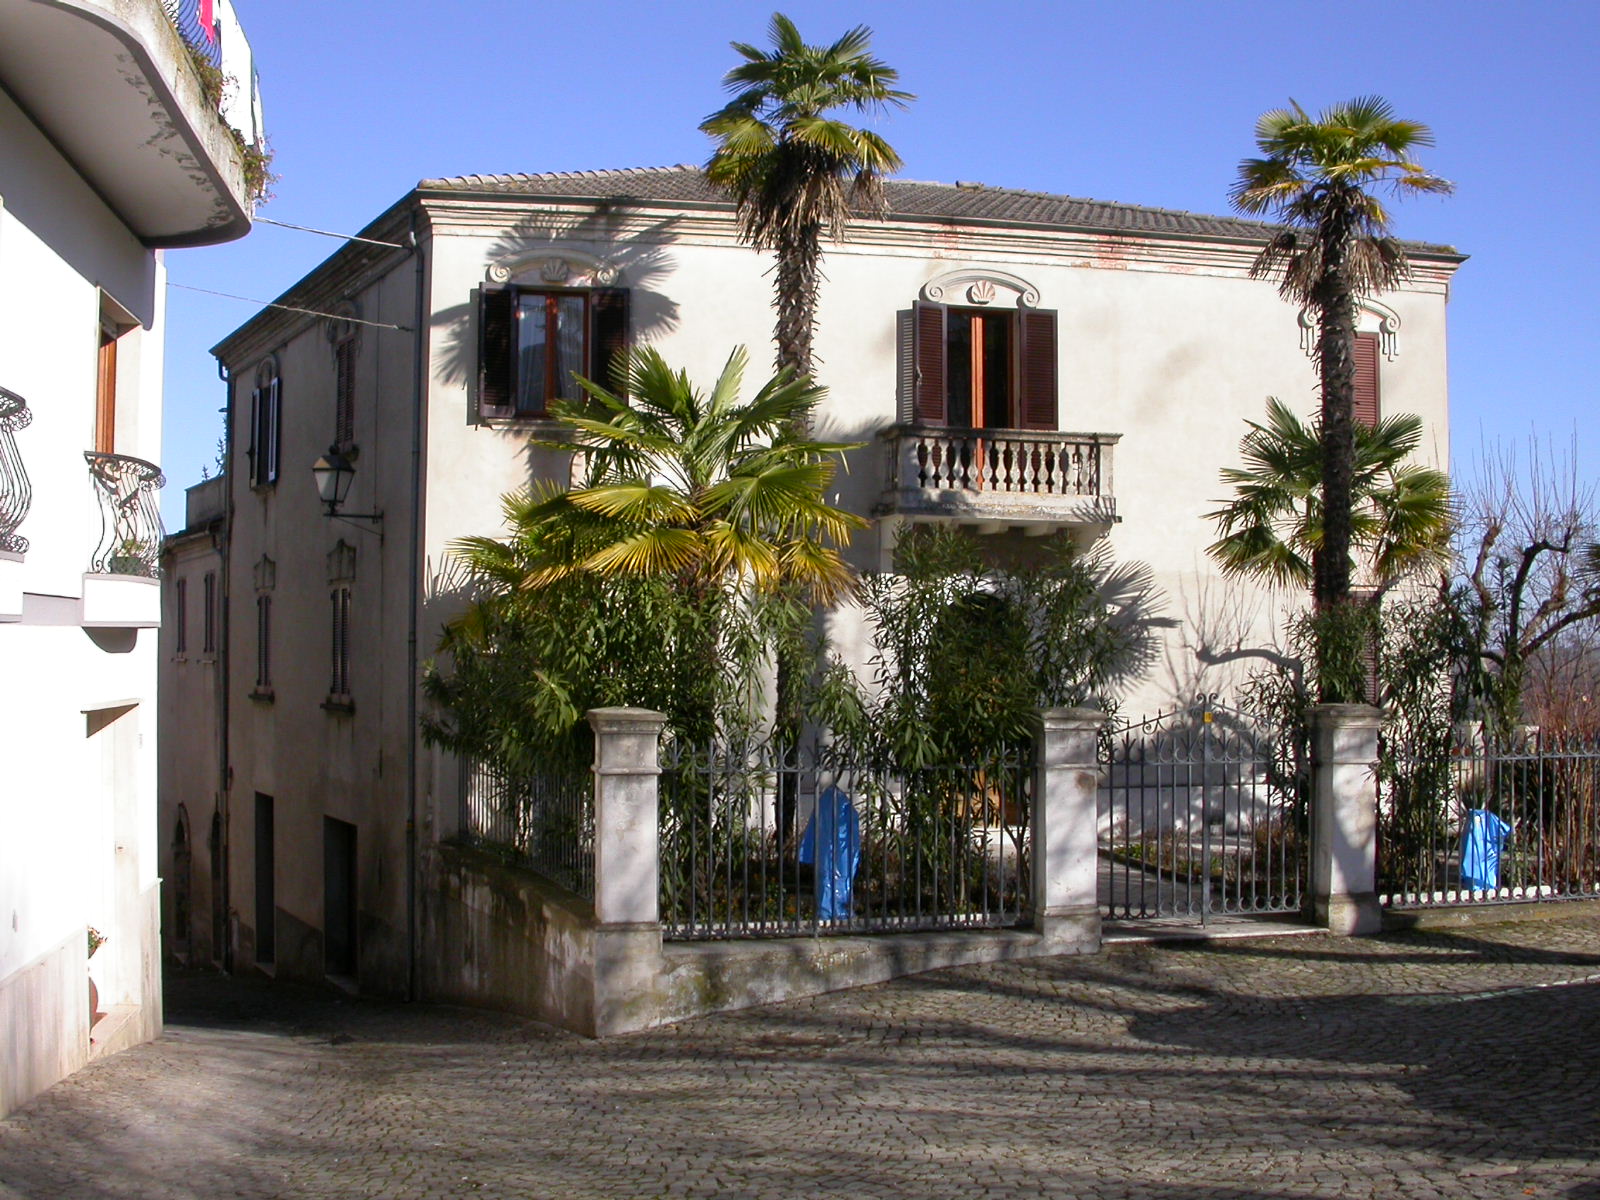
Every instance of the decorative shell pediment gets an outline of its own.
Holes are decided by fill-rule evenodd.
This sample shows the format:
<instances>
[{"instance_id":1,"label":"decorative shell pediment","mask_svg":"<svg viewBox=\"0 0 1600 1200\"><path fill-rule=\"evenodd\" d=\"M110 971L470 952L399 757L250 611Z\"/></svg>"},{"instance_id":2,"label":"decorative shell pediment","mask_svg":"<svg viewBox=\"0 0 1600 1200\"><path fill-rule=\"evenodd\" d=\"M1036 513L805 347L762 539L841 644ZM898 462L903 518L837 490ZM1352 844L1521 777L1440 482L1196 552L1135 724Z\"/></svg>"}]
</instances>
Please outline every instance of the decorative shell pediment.
<instances>
[{"instance_id":1,"label":"decorative shell pediment","mask_svg":"<svg viewBox=\"0 0 1600 1200\"><path fill-rule=\"evenodd\" d=\"M1398 355L1398 333L1401 326L1401 318L1393 309L1372 297L1363 297L1357 301L1357 308L1376 317L1380 350L1387 361L1393 361ZM1310 357L1315 357L1317 344L1317 318L1315 310L1308 307L1301 310L1298 319L1301 349Z\"/></svg>"},{"instance_id":2,"label":"decorative shell pediment","mask_svg":"<svg viewBox=\"0 0 1600 1200\"><path fill-rule=\"evenodd\" d=\"M487 279L492 283L555 287L610 287L618 285L621 273L619 265L579 250L545 247L535 251L500 260L488 266Z\"/></svg>"},{"instance_id":3,"label":"decorative shell pediment","mask_svg":"<svg viewBox=\"0 0 1600 1200\"><path fill-rule=\"evenodd\" d=\"M1041 299L1037 287L1020 277L1009 273L985 268L965 268L944 273L925 284L922 289L922 298L930 302L944 304L988 306L997 303L1011 303L1018 307L1036 307Z\"/></svg>"}]
</instances>

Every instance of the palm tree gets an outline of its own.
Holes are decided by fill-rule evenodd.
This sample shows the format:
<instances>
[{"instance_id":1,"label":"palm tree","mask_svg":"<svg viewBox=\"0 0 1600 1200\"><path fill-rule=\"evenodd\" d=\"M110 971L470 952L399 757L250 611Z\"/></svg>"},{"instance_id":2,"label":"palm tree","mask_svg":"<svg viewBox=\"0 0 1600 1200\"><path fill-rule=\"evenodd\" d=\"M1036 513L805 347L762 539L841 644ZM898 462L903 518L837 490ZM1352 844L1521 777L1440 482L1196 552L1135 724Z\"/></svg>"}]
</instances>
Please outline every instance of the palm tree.
<instances>
[{"instance_id":1,"label":"palm tree","mask_svg":"<svg viewBox=\"0 0 1600 1200\"><path fill-rule=\"evenodd\" d=\"M881 136L827 115L839 107L866 113L887 104L903 107L915 97L893 87L899 73L868 54L872 31L859 25L828 46L806 45L791 19L775 12L770 23L771 52L738 41L731 45L746 61L728 72L723 82L734 98L699 126L718 143L705 168L709 181L730 193L736 203L742 238L759 250L773 250L777 260L775 284L777 367L803 377L812 374L812 347L824 233L837 238L848 223L852 207L882 208L881 175L899 169L901 158Z\"/></svg>"},{"instance_id":2,"label":"palm tree","mask_svg":"<svg viewBox=\"0 0 1600 1200\"><path fill-rule=\"evenodd\" d=\"M1244 467L1223 469L1222 481L1233 486L1235 498L1205 516L1215 522L1220 536L1207 549L1226 575L1251 576L1277 585L1306 586L1313 582L1316 560L1326 552L1326 524L1322 490L1326 444L1318 428L1301 420L1288 406L1273 397L1265 423L1249 422L1250 430L1240 443ZM1396 582L1419 569L1446 566L1453 525L1448 476L1435 469L1405 461L1422 441L1422 421L1413 414L1385 417L1375 426L1355 425L1350 518L1351 544L1362 558L1366 579L1380 596Z\"/></svg>"},{"instance_id":3,"label":"palm tree","mask_svg":"<svg viewBox=\"0 0 1600 1200\"><path fill-rule=\"evenodd\" d=\"M545 707L551 729L572 724L584 708L571 697L610 694L595 681L649 690L683 735L699 742L716 732L721 697L747 696L759 675L759 662L809 617L809 606L790 601L832 602L852 583L840 549L865 521L824 501L838 453L855 446L814 441L799 431L825 389L785 371L768 380L748 402L739 398L748 354L736 348L709 393L702 393L654 349L643 348L627 357L620 395L580 377L585 400L555 407L569 438L539 444L581 455L583 479L569 489L546 483L504 498L509 536L460 538L451 548L476 585L478 600L447 630L443 648L473 656L498 694L533 695L522 707ZM502 657L518 679L507 681L492 663L495 637L528 651ZM447 703L455 699L445 682L434 689ZM641 703L642 696L624 696L607 702Z\"/></svg>"},{"instance_id":4,"label":"palm tree","mask_svg":"<svg viewBox=\"0 0 1600 1200\"><path fill-rule=\"evenodd\" d=\"M509 542L471 536L455 543L472 568L523 588L539 589L575 574L674 577L690 588L713 589L728 583L761 591L796 584L821 604L837 598L851 580L838 549L865 520L826 503L822 496L835 471L834 455L855 445L818 442L796 432L826 389L783 370L765 383L748 403L739 398L748 355L743 347L734 350L709 394L703 394L653 348L636 349L627 359L621 396L581 377L585 401L555 406L555 416L568 428L569 440L536 443L583 456L583 485L569 488L546 484L507 498L506 514L515 533Z\"/></svg>"},{"instance_id":5,"label":"palm tree","mask_svg":"<svg viewBox=\"0 0 1600 1200\"><path fill-rule=\"evenodd\" d=\"M1267 243L1252 268L1253 277L1280 276L1280 291L1286 298L1315 310L1318 323L1317 359L1322 391L1321 433L1322 509L1320 542L1311 547L1313 597L1318 610L1334 609L1348 598L1351 582L1352 511L1356 440L1353 425L1355 316L1357 299L1392 286L1407 277L1408 265L1401 245L1389 235L1389 214L1375 192L1382 188L1397 194L1450 192L1453 185L1414 162L1413 149L1434 144L1429 128L1417 122L1397 119L1387 101L1367 96L1334 106L1312 118L1298 104L1265 113L1257 122L1256 141L1263 157L1243 159L1231 196L1235 207L1247 213L1271 216L1289 226Z\"/></svg>"}]
</instances>

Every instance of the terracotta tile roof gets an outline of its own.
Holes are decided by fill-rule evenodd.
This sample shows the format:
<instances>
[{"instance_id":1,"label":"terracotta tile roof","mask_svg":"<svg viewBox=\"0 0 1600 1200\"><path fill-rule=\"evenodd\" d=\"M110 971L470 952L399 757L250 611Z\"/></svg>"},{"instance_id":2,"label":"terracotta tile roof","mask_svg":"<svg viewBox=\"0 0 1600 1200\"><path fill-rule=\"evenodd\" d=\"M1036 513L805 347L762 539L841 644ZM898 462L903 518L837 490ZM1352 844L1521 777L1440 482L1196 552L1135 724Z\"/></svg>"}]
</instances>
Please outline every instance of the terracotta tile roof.
<instances>
[{"instance_id":1,"label":"terracotta tile roof","mask_svg":"<svg viewBox=\"0 0 1600 1200\"><path fill-rule=\"evenodd\" d=\"M891 179L884 183L890 218L962 222L988 222L1159 236L1163 235L1253 241L1263 241L1275 227L1263 222L974 184L954 184ZM422 190L512 194L603 200L659 201L711 206L728 206L727 197L707 183L701 169L692 165L536 174L472 175L421 181ZM1450 247L1407 242L1408 249L1454 255Z\"/></svg>"}]
</instances>

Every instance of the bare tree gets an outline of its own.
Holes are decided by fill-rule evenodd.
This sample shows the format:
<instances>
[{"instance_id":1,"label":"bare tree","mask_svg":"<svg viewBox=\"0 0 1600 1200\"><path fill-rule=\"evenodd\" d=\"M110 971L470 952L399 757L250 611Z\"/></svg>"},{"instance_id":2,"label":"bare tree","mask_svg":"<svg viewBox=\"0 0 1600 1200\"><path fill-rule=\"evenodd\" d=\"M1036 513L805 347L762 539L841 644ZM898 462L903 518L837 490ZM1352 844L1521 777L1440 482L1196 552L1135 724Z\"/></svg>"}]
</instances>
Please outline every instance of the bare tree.
<instances>
[{"instance_id":1,"label":"bare tree","mask_svg":"<svg viewBox=\"0 0 1600 1200\"><path fill-rule=\"evenodd\" d=\"M1550 669L1576 647L1591 647L1600 633L1600 518L1594 485L1579 480L1575 449L1563 455L1532 442L1524 468L1514 447L1482 456L1478 484L1464 497L1461 534L1463 578L1456 593L1464 619L1463 675L1468 697L1492 729L1503 734L1526 719L1529 682L1550 679Z\"/></svg>"}]
</instances>

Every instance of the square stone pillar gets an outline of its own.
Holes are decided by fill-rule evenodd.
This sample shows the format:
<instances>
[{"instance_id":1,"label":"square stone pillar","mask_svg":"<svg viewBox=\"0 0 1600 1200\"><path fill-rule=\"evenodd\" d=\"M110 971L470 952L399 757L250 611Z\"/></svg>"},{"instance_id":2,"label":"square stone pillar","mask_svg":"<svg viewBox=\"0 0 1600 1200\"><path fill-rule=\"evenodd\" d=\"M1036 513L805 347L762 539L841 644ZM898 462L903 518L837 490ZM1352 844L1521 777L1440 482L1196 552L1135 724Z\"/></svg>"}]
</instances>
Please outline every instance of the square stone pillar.
<instances>
[{"instance_id":1,"label":"square stone pillar","mask_svg":"<svg viewBox=\"0 0 1600 1200\"><path fill-rule=\"evenodd\" d=\"M607 708L590 710L587 716L595 735L594 782L595 919L602 925L659 925L659 838L658 817L659 739L666 719L662 714L642 708Z\"/></svg>"},{"instance_id":2,"label":"square stone pillar","mask_svg":"<svg viewBox=\"0 0 1600 1200\"><path fill-rule=\"evenodd\" d=\"M1310 803L1313 919L1339 935L1373 934L1381 929L1381 912L1376 893L1378 736L1382 718L1381 709L1362 704L1324 704L1311 707L1309 715L1312 739L1312 785Z\"/></svg>"},{"instance_id":3,"label":"square stone pillar","mask_svg":"<svg viewBox=\"0 0 1600 1200\"><path fill-rule=\"evenodd\" d=\"M587 715L595 736L594 776L595 856L592 1017L588 1031L599 1037L655 1024L662 970L662 941L659 920L659 739L666 717L654 711L640 708L591 709Z\"/></svg>"},{"instance_id":4,"label":"square stone pillar","mask_svg":"<svg viewBox=\"0 0 1600 1200\"><path fill-rule=\"evenodd\" d=\"M1106 719L1105 713L1085 708L1043 709L1035 715L1036 751L1032 813L1032 896L1035 928L1064 953L1094 953L1101 947L1101 915L1098 900L1098 792L1100 777L1098 734Z\"/></svg>"}]
</instances>

